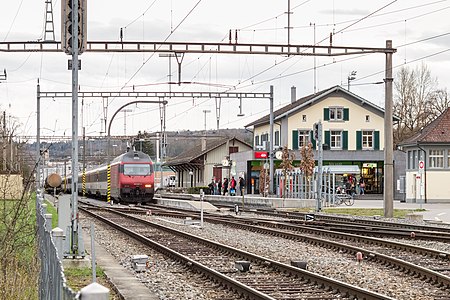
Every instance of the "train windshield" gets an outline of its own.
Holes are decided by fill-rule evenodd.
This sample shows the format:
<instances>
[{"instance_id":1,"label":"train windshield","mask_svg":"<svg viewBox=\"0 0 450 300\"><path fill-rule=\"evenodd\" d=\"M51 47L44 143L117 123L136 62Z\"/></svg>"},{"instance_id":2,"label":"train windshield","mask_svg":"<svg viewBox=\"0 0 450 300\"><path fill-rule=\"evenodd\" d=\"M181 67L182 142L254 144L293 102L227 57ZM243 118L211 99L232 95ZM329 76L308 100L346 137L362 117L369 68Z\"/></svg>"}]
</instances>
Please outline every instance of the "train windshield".
<instances>
[{"instance_id":1,"label":"train windshield","mask_svg":"<svg viewBox=\"0 0 450 300\"><path fill-rule=\"evenodd\" d=\"M151 173L151 165L149 164L124 164L123 167L123 173L124 175L128 175L137 176L135 175L143 176L150 175Z\"/></svg>"}]
</instances>

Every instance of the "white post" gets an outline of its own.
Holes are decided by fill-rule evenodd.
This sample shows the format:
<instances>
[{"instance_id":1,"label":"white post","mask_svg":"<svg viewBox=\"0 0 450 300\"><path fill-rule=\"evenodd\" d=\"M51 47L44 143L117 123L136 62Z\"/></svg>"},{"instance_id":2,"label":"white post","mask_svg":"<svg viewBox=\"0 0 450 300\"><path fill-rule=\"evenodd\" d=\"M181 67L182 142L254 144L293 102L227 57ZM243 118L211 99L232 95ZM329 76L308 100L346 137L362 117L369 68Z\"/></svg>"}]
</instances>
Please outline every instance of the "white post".
<instances>
[{"instance_id":1,"label":"white post","mask_svg":"<svg viewBox=\"0 0 450 300\"><path fill-rule=\"evenodd\" d=\"M109 289L95 282L94 282L80 290L80 295L81 295L80 299L85 300L108 300L109 298Z\"/></svg>"},{"instance_id":2,"label":"white post","mask_svg":"<svg viewBox=\"0 0 450 300\"><path fill-rule=\"evenodd\" d=\"M200 223L201 228L203 228L203 207L204 193L203 189L200 189L200 194L201 208Z\"/></svg>"},{"instance_id":3,"label":"white post","mask_svg":"<svg viewBox=\"0 0 450 300\"><path fill-rule=\"evenodd\" d=\"M61 260L64 258L63 247L63 240L65 239L64 230L58 227L57 227L52 230L52 235L57 251L59 259Z\"/></svg>"}]
</instances>

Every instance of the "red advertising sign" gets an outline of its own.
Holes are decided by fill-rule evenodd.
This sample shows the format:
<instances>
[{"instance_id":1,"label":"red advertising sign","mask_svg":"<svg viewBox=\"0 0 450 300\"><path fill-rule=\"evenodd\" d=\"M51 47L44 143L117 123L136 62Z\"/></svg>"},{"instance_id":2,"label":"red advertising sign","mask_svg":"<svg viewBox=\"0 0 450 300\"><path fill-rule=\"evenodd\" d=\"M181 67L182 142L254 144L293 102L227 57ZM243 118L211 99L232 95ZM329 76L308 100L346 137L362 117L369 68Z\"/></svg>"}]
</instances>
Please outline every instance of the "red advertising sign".
<instances>
[{"instance_id":1,"label":"red advertising sign","mask_svg":"<svg viewBox=\"0 0 450 300\"><path fill-rule=\"evenodd\" d=\"M257 159L267 159L268 157L268 152L266 151L255 151L254 154L254 158Z\"/></svg>"}]
</instances>

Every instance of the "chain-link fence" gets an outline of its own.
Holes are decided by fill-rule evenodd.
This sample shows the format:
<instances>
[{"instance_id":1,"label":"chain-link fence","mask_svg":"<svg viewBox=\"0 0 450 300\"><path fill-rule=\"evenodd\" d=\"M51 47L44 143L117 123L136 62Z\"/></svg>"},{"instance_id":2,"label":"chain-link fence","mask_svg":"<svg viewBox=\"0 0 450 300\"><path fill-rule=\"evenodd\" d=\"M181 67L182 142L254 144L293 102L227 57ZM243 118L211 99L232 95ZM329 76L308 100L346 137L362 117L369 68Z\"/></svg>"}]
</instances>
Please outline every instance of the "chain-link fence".
<instances>
[{"instance_id":1,"label":"chain-link fence","mask_svg":"<svg viewBox=\"0 0 450 300\"><path fill-rule=\"evenodd\" d=\"M44 200L43 196L38 193L36 200L36 214L37 228L39 247L39 252L41 267L39 282L39 299L60 299L64 300L69 299L79 299L79 293L74 292L67 284L63 269L61 260L59 257L58 252L52 237L51 218L46 218L46 214L45 207L42 205Z\"/></svg>"}]
</instances>

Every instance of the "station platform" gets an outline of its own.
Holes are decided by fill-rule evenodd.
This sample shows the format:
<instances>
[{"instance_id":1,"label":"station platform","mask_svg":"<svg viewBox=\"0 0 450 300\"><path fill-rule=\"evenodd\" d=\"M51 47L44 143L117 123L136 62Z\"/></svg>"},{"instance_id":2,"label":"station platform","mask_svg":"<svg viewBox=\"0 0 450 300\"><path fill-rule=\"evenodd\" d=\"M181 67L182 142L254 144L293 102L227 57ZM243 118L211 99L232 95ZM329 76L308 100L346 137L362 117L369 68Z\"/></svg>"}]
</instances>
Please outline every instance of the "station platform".
<instances>
[{"instance_id":1,"label":"station platform","mask_svg":"<svg viewBox=\"0 0 450 300\"><path fill-rule=\"evenodd\" d=\"M394 199L393 205L394 209L409 209L413 210L418 209L422 209L425 211L419 211L413 213L422 216L424 221L431 222L450 224L450 203L411 203L401 202ZM384 201L382 198L382 194L378 199L372 198L366 199L362 196L355 200L355 204L350 208L384 208Z\"/></svg>"},{"instance_id":2,"label":"station platform","mask_svg":"<svg viewBox=\"0 0 450 300\"><path fill-rule=\"evenodd\" d=\"M97 266L101 267L108 279L122 297L121 299L132 300L141 300L145 299L152 300L157 300L160 298L151 292L132 272L125 268L105 249L101 245L94 241L95 249L95 257ZM87 254L85 258L81 260L80 265L91 267L91 237L88 228L83 227L83 239ZM45 194L45 199L57 207L59 202L64 201L70 201L70 195L64 194L59 197L58 201L53 197ZM68 260L64 260L63 265L67 266L67 264L74 264L73 259ZM80 217L80 221L82 222L82 217Z\"/></svg>"},{"instance_id":3,"label":"station platform","mask_svg":"<svg viewBox=\"0 0 450 300\"><path fill-rule=\"evenodd\" d=\"M218 208L206 200L201 202L199 198L198 201L193 200L181 199L165 199L159 198L161 199L156 199L158 204L169 207L179 208L183 209L194 210L200 210L202 209L208 211L214 211L218 210Z\"/></svg>"},{"instance_id":4,"label":"station platform","mask_svg":"<svg viewBox=\"0 0 450 300\"><path fill-rule=\"evenodd\" d=\"M210 195L205 195L203 201L212 205L225 205L229 206L236 205L241 205L260 208L270 208L274 209L279 208L314 208L316 203L314 199L304 199L286 198L262 197L259 195L248 194L243 197L238 195L234 196ZM196 206L200 201L200 196L196 194L160 193L159 198L155 197L158 203L164 205L163 202L169 201L173 201L181 203L180 205L186 205L185 202L187 201ZM168 197L172 200L167 200Z\"/></svg>"}]
</instances>

